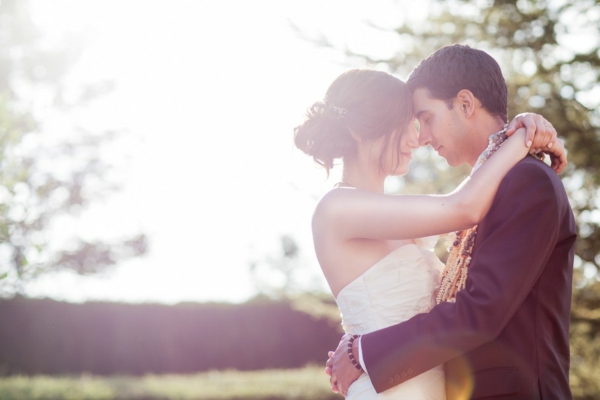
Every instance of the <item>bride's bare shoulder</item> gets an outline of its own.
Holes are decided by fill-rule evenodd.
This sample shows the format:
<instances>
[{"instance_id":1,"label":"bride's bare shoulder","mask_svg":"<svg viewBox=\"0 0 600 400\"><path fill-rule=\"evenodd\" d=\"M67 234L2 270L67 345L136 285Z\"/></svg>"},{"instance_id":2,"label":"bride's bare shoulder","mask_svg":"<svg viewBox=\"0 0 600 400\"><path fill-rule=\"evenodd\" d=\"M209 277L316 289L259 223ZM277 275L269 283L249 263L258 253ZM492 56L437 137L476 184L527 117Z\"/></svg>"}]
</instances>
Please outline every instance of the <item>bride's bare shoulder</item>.
<instances>
[{"instance_id":1,"label":"bride's bare shoulder","mask_svg":"<svg viewBox=\"0 0 600 400\"><path fill-rule=\"evenodd\" d=\"M313 214L313 225L320 223L331 221L336 219L339 215L344 213L344 205L351 201L352 196L356 189L347 187L338 187L330 190L321 197L317 204Z\"/></svg>"}]
</instances>

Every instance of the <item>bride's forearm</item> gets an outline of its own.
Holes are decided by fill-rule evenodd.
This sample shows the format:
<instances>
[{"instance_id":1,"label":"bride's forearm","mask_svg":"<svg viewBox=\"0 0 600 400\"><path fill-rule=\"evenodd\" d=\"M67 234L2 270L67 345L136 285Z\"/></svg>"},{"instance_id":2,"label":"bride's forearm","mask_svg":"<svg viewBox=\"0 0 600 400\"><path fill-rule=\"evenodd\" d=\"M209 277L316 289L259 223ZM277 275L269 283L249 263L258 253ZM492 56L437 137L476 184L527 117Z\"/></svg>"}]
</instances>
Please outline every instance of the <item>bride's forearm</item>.
<instances>
[{"instance_id":1,"label":"bride's forearm","mask_svg":"<svg viewBox=\"0 0 600 400\"><path fill-rule=\"evenodd\" d=\"M313 232L336 232L337 238L347 240L359 238L383 240L408 239L446 233L471 227L481 221L489 209L501 180L510 169L529 152L523 141L524 130L507 140L499 150L470 177L463 182L456 190L447 195L385 195L354 189L337 189L330 192L320 201L313 216Z\"/></svg>"},{"instance_id":2,"label":"bride's forearm","mask_svg":"<svg viewBox=\"0 0 600 400\"><path fill-rule=\"evenodd\" d=\"M500 184L506 173L528 154L529 149L524 143L525 129L519 129L515 134L508 138L502 146L497 150L495 154L491 157L456 189L451 195L458 204L456 206L464 209L465 215L464 217L475 224L481 221L488 212Z\"/></svg>"}]
</instances>

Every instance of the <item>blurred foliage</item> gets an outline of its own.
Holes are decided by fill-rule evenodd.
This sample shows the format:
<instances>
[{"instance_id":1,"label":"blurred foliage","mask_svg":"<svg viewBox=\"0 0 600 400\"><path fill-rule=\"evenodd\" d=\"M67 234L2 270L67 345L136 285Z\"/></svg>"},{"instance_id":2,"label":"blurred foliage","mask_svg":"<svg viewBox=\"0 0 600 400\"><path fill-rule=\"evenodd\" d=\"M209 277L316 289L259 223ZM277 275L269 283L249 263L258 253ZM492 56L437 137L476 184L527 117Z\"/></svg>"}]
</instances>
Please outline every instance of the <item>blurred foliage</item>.
<instances>
[{"instance_id":1,"label":"blurred foliage","mask_svg":"<svg viewBox=\"0 0 600 400\"><path fill-rule=\"evenodd\" d=\"M161 400L168 399L191 400L332 400L341 399L340 395L331 392L327 378L321 366L308 366L303 368L244 372L232 370L222 371L214 371L190 375L148 375L141 377L118 376L102 377L83 374L78 377L52 377L44 376L30 377L20 376L0 378L0 395L3 400L41 400L45 399L62 400L80 399L95 400Z\"/></svg>"},{"instance_id":2,"label":"blurred foliage","mask_svg":"<svg viewBox=\"0 0 600 400\"><path fill-rule=\"evenodd\" d=\"M329 350L337 344L340 333L335 323L326 318L318 318L296 310L288 302L258 298L243 304L211 303L183 303L175 305L106 303L94 302L80 304L16 297L0 302L0 375L58 375L88 373L98 375L134 375L180 373L192 373L217 369L253 370L283 368L298 368L311 363L320 365Z\"/></svg>"},{"instance_id":3,"label":"blurred foliage","mask_svg":"<svg viewBox=\"0 0 600 400\"><path fill-rule=\"evenodd\" d=\"M509 118L526 111L542 114L553 124L568 149L569 167L561 174L577 220L579 235L576 247L571 337L571 379L574 396L579 399L600 399L600 338L597 334L600 330L600 212L597 208L600 204L600 84L600 3L596 0L474 0L430 0L427 20L416 21L406 17L411 7L397 1L398 27L392 30L382 28L370 21L372 27L396 36L401 46L391 58L380 58L354 52L348 47L341 49L348 57L389 71L405 79L420 61L442 46L454 43L465 43L490 53L501 65L509 89ZM415 152L409 173L393 183L404 193L448 193L470 172L468 167L449 168L445 161L426 148ZM334 47L323 34L313 40L317 45Z\"/></svg>"},{"instance_id":4,"label":"blurred foliage","mask_svg":"<svg viewBox=\"0 0 600 400\"><path fill-rule=\"evenodd\" d=\"M253 260L249 266L254 285L259 293L273 299L282 299L287 297L291 294L300 292L297 275L301 267L299 260L299 248L297 242L289 235L283 235L279 237L281 254L274 256L267 255L260 260Z\"/></svg>"},{"instance_id":5,"label":"blurred foliage","mask_svg":"<svg viewBox=\"0 0 600 400\"><path fill-rule=\"evenodd\" d=\"M291 235L281 235L280 240L280 251L276 256L268 255L259 260L252 261L249 266L249 270L255 288L258 294L255 301L262 298L268 300L284 301L290 304L294 310L306 313L316 318L326 318L331 321L340 322L340 314L335 300L330 293L317 288L321 285L316 284L317 278L312 279L307 283L300 282L300 274L306 271L303 262L300 258L301 252L296 240ZM338 325L339 332L343 332L341 325Z\"/></svg>"},{"instance_id":6,"label":"blurred foliage","mask_svg":"<svg viewBox=\"0 0 600 400\"><path fill-rule=\"evenodd\" d=\"M87 205L116 188L106 177L109 167L101 161L100 147L115 136L116 132L93 132L81 127L58 128L71 132L65 140L65 131L58 134L45 127L42 115L59 114L64 115L86 105L109 90L111 85L105 82L83 85L75 89L66 85L67 74L83 48L80 39L71 37L62 44L51 44L35 26L29 0L3 0L0 4L0 168L2 172L0 176L0 297L7 297L23 291L23 284L44 273L61 269L68 269L81 274L93 273L116 263L118 259L144 254L147 246L145 236L141 234L112 243L74 239L60 247L55 237L51 238L53 223L65 216L78 216Z\"/></svg>"}]
</instances>

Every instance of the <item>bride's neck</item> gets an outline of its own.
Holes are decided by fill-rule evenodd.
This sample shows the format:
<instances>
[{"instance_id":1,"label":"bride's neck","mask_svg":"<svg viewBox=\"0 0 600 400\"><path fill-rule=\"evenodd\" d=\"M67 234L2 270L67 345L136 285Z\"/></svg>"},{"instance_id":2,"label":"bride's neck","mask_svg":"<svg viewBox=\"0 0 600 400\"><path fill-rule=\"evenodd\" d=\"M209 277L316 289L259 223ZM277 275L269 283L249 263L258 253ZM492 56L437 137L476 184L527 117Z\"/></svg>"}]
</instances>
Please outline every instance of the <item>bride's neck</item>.
<instances>
[{"instance_id":1,"label":"bride's neck","mask_svg":"<svg viewBox=\"0 0 600 400\"><path fill-rule=\"evenodd\" d=\"M379 169L375 170L352 160L344 160L344 163L341 181L345 184L359 189L379 193L384 193L384 186L385 176L381 176Z\"/></svg>"}]
</instances>

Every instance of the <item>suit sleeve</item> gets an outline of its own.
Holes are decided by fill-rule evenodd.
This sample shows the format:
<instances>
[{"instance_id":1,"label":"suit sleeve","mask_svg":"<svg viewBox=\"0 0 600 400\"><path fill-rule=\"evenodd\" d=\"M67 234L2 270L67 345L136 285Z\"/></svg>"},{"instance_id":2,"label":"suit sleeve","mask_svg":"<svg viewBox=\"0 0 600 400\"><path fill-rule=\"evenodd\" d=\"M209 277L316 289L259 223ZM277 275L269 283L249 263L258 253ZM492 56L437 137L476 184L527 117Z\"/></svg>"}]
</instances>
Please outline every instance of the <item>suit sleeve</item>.
<instances>
[{"instance_id":1,"label":"suit sleeve","mask_svg":"<svg viewBox=\"0 0 600 400\"><path fill-rule=\"evenodd\" d=\"M485 236L480 230L465 289L457 295L456 303L444 303L435 307L427 314L420 314L402 323L364 335L361 340L364 360L371 380L377 392L383 391L496 338L525 299L539 277L558 238L561 218L556 182L545 165L539 165L535 163L521 162L510 171L502 182L486 219Z\"/></svg>"}]
</instances>

